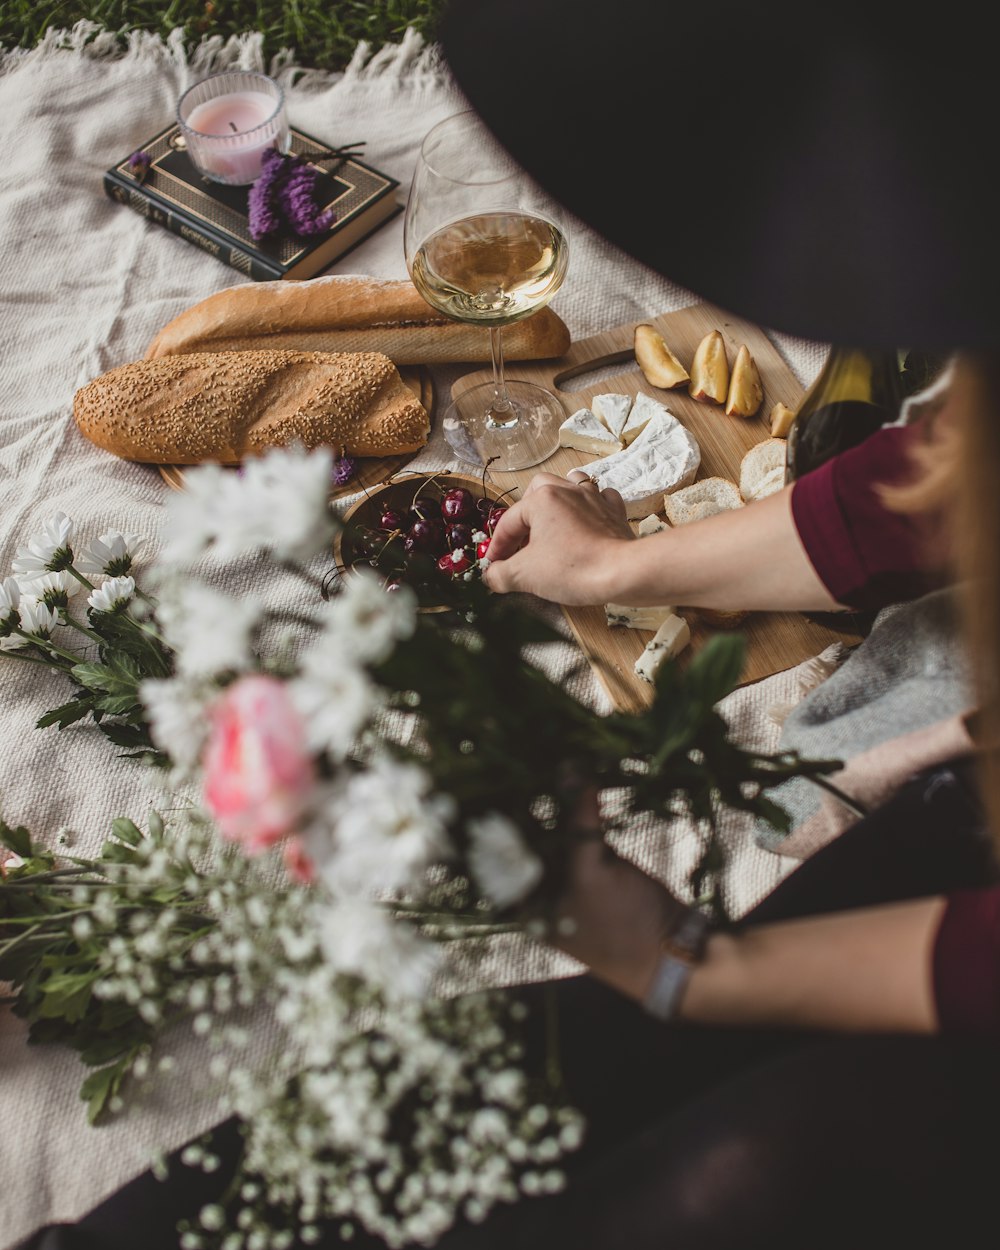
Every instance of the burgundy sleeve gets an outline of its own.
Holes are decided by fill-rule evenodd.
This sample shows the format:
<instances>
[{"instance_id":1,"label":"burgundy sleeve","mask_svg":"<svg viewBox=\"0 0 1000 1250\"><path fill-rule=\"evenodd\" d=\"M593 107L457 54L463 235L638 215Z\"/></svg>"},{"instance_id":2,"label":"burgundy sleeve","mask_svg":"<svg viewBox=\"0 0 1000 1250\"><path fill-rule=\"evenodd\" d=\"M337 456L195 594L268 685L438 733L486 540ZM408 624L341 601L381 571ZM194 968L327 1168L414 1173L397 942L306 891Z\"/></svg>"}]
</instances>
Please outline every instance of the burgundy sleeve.
<instances>
[{"instance_id":1,"label":"burgundy sleeve","mask_svg":"<svg viewBox=\"0 0 1000 1250\"><path fill-rule=\"evenodd\" d=\"M791 498L792 517L808 558L831 596L843 606L859 609L875 609L916 598L942 584L940 572L932 569L925 534L926 522L914 514L906 514L888 509L877 490L881 484L899 484L912 475L909 448L921 432L918 425L884 427L855 447L839 454L794 482Z\"/></svg>"},{"instance_id":2,"label":"burgundy sleeve","mask_svg":"<svg viewBox=\"0 0 1000 1250\"><path fill-rule=\"evenodd\" d=\"M933 985L940 1027L943 1032L987 1034L1000 1038L1000 886L957 891L950 894L933 946Z\"/></svg>"}]
</instances>

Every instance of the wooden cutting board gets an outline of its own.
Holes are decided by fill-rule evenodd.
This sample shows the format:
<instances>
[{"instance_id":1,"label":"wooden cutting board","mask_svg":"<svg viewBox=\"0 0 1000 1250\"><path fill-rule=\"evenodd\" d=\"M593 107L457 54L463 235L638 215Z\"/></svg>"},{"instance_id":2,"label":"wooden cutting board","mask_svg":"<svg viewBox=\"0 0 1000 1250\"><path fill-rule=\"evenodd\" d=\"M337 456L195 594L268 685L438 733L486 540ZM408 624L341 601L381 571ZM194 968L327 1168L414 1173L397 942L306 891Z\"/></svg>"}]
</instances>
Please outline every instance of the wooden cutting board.
<instances>
[{"instance_id":1,"label":"wooden cutting board","mask_svg":"<svg viewBox=\"0 0 1000 1250\"><path fill-rule=\"evenodd\" d=\"M802 386L763 330L705 302L643 320L655 326L688 369L699 342L713 328L722 332L731 368L741 343L746 345L756 360L766 394L755 418L727 417L721 405L694 402L685 387L667 391L650 386L635 363L633 351L634 321L572 344L566 355L558 360L511 363L506 376L542 384L559 395L568 415L588 405L596 394L615 392L635 397L641 390L665 405L695 436L703 453L697 477L722 476L738 482L741 459L752 446L770 436L768 417L772 406L780 400L795 411L803 394ZM744 684L786 669L814 655L836 640L850 645L860 640L852 617L845 613L843 630L830 628L800 613L750 613L738 627L746 639L746 658L742 680ZM622 627L608 628L603 607L579 608L563 608L570 627L614 705L624 711L640 711L651 704L651 687L634 676L633 665L652 634ZM515 486L514 499L539 470L562 475L594 458L573 450L560 449L545 461L526 470L491 474L491 480L503 490ZM688 660L717 629L701 621L694 611L681 611L691 627L691 643L681 657ZM491 378L489 369L460 377L451 390L453 397Z\"/></svg>"}]
</instances>

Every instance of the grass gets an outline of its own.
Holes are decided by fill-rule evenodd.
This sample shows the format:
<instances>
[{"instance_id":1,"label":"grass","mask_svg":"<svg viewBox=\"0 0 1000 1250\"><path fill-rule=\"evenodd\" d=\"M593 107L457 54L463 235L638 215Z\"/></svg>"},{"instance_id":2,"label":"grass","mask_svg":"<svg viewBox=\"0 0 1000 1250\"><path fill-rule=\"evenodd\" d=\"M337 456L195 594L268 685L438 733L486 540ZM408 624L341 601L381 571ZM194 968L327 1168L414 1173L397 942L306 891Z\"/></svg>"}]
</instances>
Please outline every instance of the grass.
<instances>
[{"instance_id":1,"label":"grass","mask_svg":"<svg viewBox=\"0 0 1000 1250\"><path fill-rule=\"evenodd\" d=\"M84 18L121 37L123 48L128 31L143 30L166 36L174 28L182 27L188 47L208 36L227 37L249 31L262 32L265 61L285 47L292 50L296 63L309 68L338 71L347 64L358 42L364 40L376 48L399 41L410 26L432 41L446 0L239 0L170 0L166 5L125 0L5 0L0 6L0 45L7 47L34 47L49 29L67 29Z\"/></svg>"}]
</instances>

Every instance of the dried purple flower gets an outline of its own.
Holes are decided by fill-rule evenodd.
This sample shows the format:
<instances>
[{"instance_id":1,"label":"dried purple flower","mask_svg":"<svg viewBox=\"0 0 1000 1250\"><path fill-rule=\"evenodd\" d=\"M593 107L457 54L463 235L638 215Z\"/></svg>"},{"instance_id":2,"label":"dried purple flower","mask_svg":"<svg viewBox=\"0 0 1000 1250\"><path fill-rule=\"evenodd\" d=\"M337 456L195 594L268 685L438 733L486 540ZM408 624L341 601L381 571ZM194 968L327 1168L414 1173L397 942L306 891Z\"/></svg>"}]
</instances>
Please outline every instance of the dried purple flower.
<instances>
[{"instance_id":1,"label":"dried purple flower","mask_svg":"<svg viewBox=\"0 0 1000 1250\"><path fill-rule=\"evenodd\" d=\"M356 460L348 454L344 454L334 460L331 475L333 484L337 486L346 484L354 475L356 471Z\"/></svg>"},{"instance_id":2,"label":"dried purple flower","mask_svg":"<svg viewBox=\"0 0 1000 1250\"><path fill-rule=\"evenodd\" d=\"M278 197L279 186L284 176L287 158L275 149L269 149L262 155L262 172L251 186L248 196L248 227L252 240L259 241L276 233L283 223Z\"/></svg>"},{"instance_id":3,"label":"dried purple flower","mask_svg":"<svg viewBox=\"0 0 1000 1250\"><path fill-rule=\"evenodd\" d=\"M130 173L135 177L138 182L142 183L148 174L152 161L151 155L143 150L137 150L131 154L128 160L128 165Z\"/></svg>"},{"instance_id":4,"label":"dried purple flower","mask_svg":"<svg viewBox=\"0 0 1000 1250\"><path fill-rule=\"evenodd\" d=\"M320 211L315 199L318 170L299 156L291 160L286 178L279 188L279 199L285 218L294 232L301 236L312 236L325 232L337 217L331 209Z\"/></svg>"}]
</instances>

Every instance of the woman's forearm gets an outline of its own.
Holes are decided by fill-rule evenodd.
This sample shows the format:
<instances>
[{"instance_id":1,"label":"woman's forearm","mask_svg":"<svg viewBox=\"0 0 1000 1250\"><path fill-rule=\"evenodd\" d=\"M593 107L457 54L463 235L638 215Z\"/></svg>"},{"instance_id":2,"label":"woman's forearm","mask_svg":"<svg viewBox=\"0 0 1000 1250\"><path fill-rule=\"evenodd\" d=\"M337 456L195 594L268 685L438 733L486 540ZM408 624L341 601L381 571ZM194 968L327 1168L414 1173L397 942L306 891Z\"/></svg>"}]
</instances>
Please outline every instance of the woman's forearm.
<instances>
[{"instance_id":1,"label":"woman's forearm","mask_svg":"<svg viewBox=\"0 0 1000 1250\"><path fill-rule=\"evenodd\" d=\"M842 1031L893 1031L929 1033L938 1029L932 981L932 950L946 900L933 898L746 928L736 933L717 933L710 938L704 962L695 969L680 1004L680 1018L698 1023L828 1029Z\"/></svg>"},{"instance_id":2,"label":"woman's forearm","mask_svg":"<svg viewBox=\"0 0 1000 1250\"><path fill-rule=\"evenodd\" d=\"M791 513L789 487L776 494L741 508L715 514L695 523L667 529L634 543L608 571L610 601L637 605L656 603L723 609L773 610L828 610L837 606L820 580L800 540Z\"/></svg>"},{"instance_id":3,"label":"woman's forearm","mask_svg":"<svg viewBox=\"0 0 1000 1250\"><path fill-rule=\"evenodd\" d=\"M615 492L598 493L593 487L542 473L533 478L523 497L506 512L490 543L486 584L495 591L524 591L566 605L599 605L608 603L759 610L828 610L837 606L817 574L801 542L790 509L790 487L755 503L637 539L625 518L624 506Z\"/></svg>"}]
</instances>

